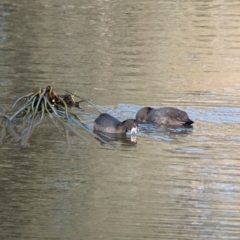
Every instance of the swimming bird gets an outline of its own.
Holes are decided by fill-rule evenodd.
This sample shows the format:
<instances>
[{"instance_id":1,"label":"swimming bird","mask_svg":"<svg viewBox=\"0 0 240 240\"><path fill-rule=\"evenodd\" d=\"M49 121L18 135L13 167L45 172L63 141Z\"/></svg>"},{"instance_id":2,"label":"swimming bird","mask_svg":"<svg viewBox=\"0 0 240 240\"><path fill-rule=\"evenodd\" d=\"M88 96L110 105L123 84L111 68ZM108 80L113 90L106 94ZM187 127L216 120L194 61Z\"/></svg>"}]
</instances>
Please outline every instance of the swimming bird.
<instances>
[{"instance_id":1,"label":"swimming bird","mask_svg":"<svg viewBox=\"0 0 240 240\"><path fill-rule=\"evenodd\" d=\"M138 124L136 120L132 119L128 119L122 122L117 119L114 117L106 113L103 113L99 115L97 119L95 119L93 126L94 130L101 132L110 133L126 133L127 131L131 131L131 134L136 133L137 133L137 126Z\"/></svg>"},{"instance_id":2,"label":"swimming bird","mask_svg":"<svg viewBox=\"0 0 240 240\"><path fill-rule=\"evenodd\" d=\"M156 123L160 125L177 126L189 126L194 123L188 116L186 112L176 108L170 107L164 107L156 109L149 107L143 107L137 112L136 117L137 122L141 123L145 122L149 122Z\"/></svg>"}]
</instances>

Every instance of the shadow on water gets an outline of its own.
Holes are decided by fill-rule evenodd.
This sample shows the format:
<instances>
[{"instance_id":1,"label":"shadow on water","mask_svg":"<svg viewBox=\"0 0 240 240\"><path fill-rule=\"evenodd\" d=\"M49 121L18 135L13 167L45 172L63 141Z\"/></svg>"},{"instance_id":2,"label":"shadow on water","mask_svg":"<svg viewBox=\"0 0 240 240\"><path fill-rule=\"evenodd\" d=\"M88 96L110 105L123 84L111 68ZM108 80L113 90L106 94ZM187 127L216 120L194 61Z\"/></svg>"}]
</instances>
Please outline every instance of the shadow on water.
<instances>
[{"instance_id":1,"label":"shadow on water","mask_svg":"<svg viewBox=\"0 0 240 240\"><path fill-rule=\"evenodd\" d=\"M135 135L131 135L123 133L116 134L112 133L102 133L95 131L93 132L100 137L106 142L108 143L119 142L123 145L128 146L135 146L137 143L137 136ZM106 145L107 144L101 141L102 140L97 139L102 145Z\"/></svg>"},{"instance_id":2,"label":"shadow on water","mask_svg":"<svg viewBox=\"0 0 240 240\"><path fill-rule=\"evenodd\" d=\"M139 130L139 137L142 136L149 138L154 138L155 140L162 141L170 142L175 141L177 137L182 136L180 137L184 137L192 133L193 132L193 128L192 126L180 127L174 127L160 126L156 124L148 123L146 124L139 124L138 128Z\"/></svg>"},{"instance_id":3,"label":"shadow on water","mask_svg":"<svg viewBox=\"0 0 240 240\"><path fill-rule=\"evenodd\" d=\"M147 133L154 133L157 135L163 133L167 133L167 132L171 134L187 134L192 132L193 128L193 126L164 126L162 125L160 126L156 124L148 123L142 123L137 127L142 131L140 132Z\"/></svg>"}]
</instances>

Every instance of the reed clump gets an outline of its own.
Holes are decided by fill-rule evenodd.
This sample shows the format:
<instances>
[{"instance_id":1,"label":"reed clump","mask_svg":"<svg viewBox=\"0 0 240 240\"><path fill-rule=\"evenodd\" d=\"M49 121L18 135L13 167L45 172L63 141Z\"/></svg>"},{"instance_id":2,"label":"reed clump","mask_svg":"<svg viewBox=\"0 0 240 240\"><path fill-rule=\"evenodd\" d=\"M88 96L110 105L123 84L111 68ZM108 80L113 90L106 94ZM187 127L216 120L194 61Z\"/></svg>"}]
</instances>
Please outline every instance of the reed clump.
<instances>
[{"instance_id":1,"label":"reed clump","mask_svg":"<svg viewBox=\"0 0 240 240\"><path fill-rule=\"evenodd\" d=\"M82 128L88 133L96 138L100 139L102 142L106 142L91 131L86 124L82 121L80 117L71 110L75 107L79 108L79 104L82 102L87 102L100 111L95 105L88 100L70 93L66 90L66 94L62 95L58 94L50 85L45 88L41 88L36 92L18 98L12 106L12 110L16 109L13 113L9 114L3 107L0 107L0 128L1 126L0 144L2 144L9 139L19 143L25 147L29 146L29 139L35 128L41 124L47 118L65 133L67 143L70 147L70 135L75 135L81 137L85 142L89 141L79 132L78 127ZM75 101L74 97L78 97L79 101Z\"/></svg>"}]
</instances>

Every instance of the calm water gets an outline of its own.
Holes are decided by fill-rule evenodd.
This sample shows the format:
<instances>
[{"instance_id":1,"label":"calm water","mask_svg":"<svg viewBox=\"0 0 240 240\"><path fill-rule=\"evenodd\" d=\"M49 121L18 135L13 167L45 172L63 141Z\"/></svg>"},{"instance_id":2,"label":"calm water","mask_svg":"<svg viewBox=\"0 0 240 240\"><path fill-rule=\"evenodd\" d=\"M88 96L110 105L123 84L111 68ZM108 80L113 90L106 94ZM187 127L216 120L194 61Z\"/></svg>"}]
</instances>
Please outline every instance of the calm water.
<instances>
[{"instance_id":1,"label":"calm water","mask_svg":"<svg viewBox=\"0 0 240 240\"><path fill-rule=\"evenodd\" d=\"M49 84L58 90L67 89L90 99L104 110L123 120L134 117L137 110L143 106L173 106L185 110L195 122L193 129L165 129L150 125L140 125L136 143L131 142L129 138L112 142L117 151L88 136L91 144L86 144L76 137L70 149L66 146L64 136L47 123L38 128L32 137L29 148L6 144L0 147L0 239L165 239L239 239L240 235L240 159L239 155L240 137L240 110L239 105L240 91L240 4L237 0L229 1L173 1L153 0L147 1L107 0L35 1L19 0L14 2L6 0L0 6L0 104L9 108L15 99ZM97 114L90 106L85 106L84 118L90 127Z\"/></svg>"}]
</instances>

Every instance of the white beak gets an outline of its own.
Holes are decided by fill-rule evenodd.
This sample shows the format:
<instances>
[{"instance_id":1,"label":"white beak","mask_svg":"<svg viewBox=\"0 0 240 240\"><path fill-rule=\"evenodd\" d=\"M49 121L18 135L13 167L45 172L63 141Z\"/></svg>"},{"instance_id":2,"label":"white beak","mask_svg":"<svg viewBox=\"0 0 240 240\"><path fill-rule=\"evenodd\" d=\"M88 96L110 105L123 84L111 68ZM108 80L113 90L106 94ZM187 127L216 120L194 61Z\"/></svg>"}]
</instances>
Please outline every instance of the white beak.
<instances>
[{"instance_id":1,"label":"white beak","mask_svg":"<svg viewBox=\"0 0 240 240\"><path fill-rule=\"evenodd\" d=\"M132 128L131 130L131 134L137 134L137 126L136 128Z\"/></svg>"}]
</instances>

